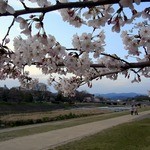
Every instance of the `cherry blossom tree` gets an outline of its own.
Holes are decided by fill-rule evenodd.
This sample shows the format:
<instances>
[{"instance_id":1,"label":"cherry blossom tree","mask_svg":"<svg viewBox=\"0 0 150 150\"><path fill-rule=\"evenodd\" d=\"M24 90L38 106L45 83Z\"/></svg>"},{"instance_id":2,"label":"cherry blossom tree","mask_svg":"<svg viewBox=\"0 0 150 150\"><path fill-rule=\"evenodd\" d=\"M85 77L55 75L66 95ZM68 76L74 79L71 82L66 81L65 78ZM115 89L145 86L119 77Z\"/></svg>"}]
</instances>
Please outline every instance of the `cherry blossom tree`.
<instances>
[{"instance_id":1,"label":"cherry blossom tree","mask_svg":"<svg viewBox=\"0 0 150 150\"><path fill-rule=\"evenodd\" d=\"M61 91L66 96L74 96L75 90L84 84L88 84L89 87L92 87L92 80L96 79L97 80L101 79L105 76L113 80L117 80L119 74L123 74L125 78L131 78L131 82L141 82L141 76L148 78L150 77L150 27L149 23L150 17L150 0L55 0L15 0L14 3L20 3L22 7L18 9L11 5L9 0L0 0L0 17L4 20L9 17L13 18L7 30L5 35L0 43L0 79L3 80L9 78L18 79L22 87L33 88L38 83L38 79L31 78L29 72L25 71L24 67L33 65L41 70L44 75L49 75L48 81L49 85L53 85L57 91ZM72 47L68 47L61 45L61 42L56 39L54 35L45 30L45 16L55 11L60 14L62 18L62 21L66 22L75 28L79 28L83 25L93 29L90 33L84 32L79 35L75 33L72 37ZM124 48L129 54L123 58L121 58L116 54L111 54L105 51L106 41L107 35L105 35L105 27L108 26L112 27L112 32L117 32L124 44ZM17 37L14 37L13 42L13 49L9 47L9 43L11 42L10 33L13 28L14 24L19 24L20 30ZM147 3L147 7L140 11L136 9L136 5L140 5L143 3ZM125 26L130 25L131 30L122 30ZM130 61L129 57L134 57L134 62ZM30 3L35 3L34 7L30 7ZM134 73L134 78L130 77L131 72Z\"/></svg>"}]
</instances>

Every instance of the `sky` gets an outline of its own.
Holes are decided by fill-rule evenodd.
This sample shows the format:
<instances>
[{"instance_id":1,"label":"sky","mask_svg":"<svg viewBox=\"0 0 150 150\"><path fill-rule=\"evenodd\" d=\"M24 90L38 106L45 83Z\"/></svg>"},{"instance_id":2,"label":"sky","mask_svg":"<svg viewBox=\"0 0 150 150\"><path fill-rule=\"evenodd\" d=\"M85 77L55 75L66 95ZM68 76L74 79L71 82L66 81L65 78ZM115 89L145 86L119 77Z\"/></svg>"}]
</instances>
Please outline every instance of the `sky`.
<instances>
[{"instance_id":1,"label":"sky","mask_svg":"<svg viewBox=\"0 0 150 150\"><path fill-rule=\"evenodd\" d=\"M149 84L150 86L150 79L142 77L142 81L139 83L131 83L131 82L134 78L134 74L130 79L126 79L122 76L119 76L118 80L113 81L109 79L103 78L102 80L98 80L98 81L93 80L93 84L92 88L88 88L87 85L85 85L79 88L80 92L82 90L86 91L90 93L100 93L100 94L116 92L114 93L120 93L124 92L125 93L130 92L134 92L143 94L147 94L150 89ZM51 12L53 13L48 13L45 18L45 28L48 34L54 35L57 40L58 41L63 45L67 47L72 47L71 43L72 37L73 34L77 33L80 35L84 32L89 32L89 34L92 30L92 28L87 28L89 27L84 26L80 28L75 28L72 26L68 25L68 23L63 22L61 16L57 13L59 12ZM111 32L111 28L107 27L104 27L107 39L106 37L106 42L107 44L105 48L107 53L108 52L113 55L116 51L119 57L124 58L125 55L127 55L127 51L125 51L119 34ZM0 30L0 39L2 39L6 33L7 30L10 24L10 18L7 17L8 19L0 18L0 26L4 26ZM30 70L31 74L32 77L39 78L40 82L47 83L47 76L43 76L39 70L34 67L32 67L28 70ZM19 86L19 84L18 80L6 79L7 80L0 81L0 87L2 87L5 85L9 87L10 88L15 86ZM19 35L20 31L18 24L16 23L12 29L10 35L11 40L14 37ZM13 1L13 4L16 9L20 7L18 4L20 4ZM148 4L146 3L139 7L139 9L141 9ZM55 92L54 88L53 87L49 87L50 91ZM10 45L13 49L11 42ZM8 1L11 3L12 5L12 1ZM32 6L30 3L30 7Z\"/></svg>"}]
</instances>

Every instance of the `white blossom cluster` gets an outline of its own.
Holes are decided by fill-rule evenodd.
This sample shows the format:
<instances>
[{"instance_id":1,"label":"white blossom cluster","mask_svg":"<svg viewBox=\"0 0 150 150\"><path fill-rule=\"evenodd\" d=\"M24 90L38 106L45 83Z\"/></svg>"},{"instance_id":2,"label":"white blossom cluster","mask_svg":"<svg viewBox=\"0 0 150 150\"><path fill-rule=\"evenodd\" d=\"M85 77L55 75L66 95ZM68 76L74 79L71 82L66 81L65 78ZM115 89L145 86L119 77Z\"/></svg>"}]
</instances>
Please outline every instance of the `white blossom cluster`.
<instances>
[{"instance_id":1,"label":"white blossom cluster","mask_svg":"<svg viewBox=\"0 0 150 150\"><path fill-rule=\"evenodd\" d=\"M97 29L103 27L107 24L111 24L112 26L112 31L115 32L120 32L122 26L126 25L124 24L129 24L133 22L134 19L141 16L141 15L145 18L149 18L148 12L143 11L141 12L137 12L134 7L133 3L139 5L141 0L120 0L119 3L121 7L116 11L115 10L113 6L114 5L104 5L93 7L87 7L86 9L82 8L76 9L78 8L72 9L60 9L59 11L63 19L63 20L76 27L81 27L82 25L86 25L90 27L97 28ZM130 18L125 14L123 8L126 7L127 7L131 9L131 12L132 14ZM64 1L65 3L70 2L67 0L58 0L63 3ZM96 2L99 0L94 0L92 1ZM88 0L91 1L93 0Z\"/></svg>"},{"instance_id":2,"label":"white blossom cluster","mask_svg":"<svg viewBox=\"0 0 150 150\"><path fill-rule=\"evenodd\" d=\"M80 85L80 79L79 79L75 77L73 77L69 79L64 77L65 78L60 79L60 82L54 86L56 90L64 92L63 93L63 95L67 97L68 96L75 96L75 91Z\"/></svg>"},{"instance_id":3,"label":"white blossom cluster","mask_svg":"<svg viewBox=\"0 0 150 150\"><path fill-rule=\"evenodd\" d=\"M25 73L18 78L20 82L20 83L23 88L32 89L39 83L38 79L31 79L29 76L29 72L25 71L27 72L23 72Z\"/></svg>"},{"instance_id":4,"label":"white blossom cluster","mask_svg":"<svg viewBox=\"0 0 150 150\"><path fill-rule=\"evenodd\" d=\"M68 49L57 41L53 35L48 34L44 27L44 20L46 13L32 14L27 18L22 15L14 14L17 12L13 7L9 5L9 0L0 0L0 16L7 15L14 16L14 21L10 27L12 27L14 22L19 23L21 34L25 35L25 39L18 35L13 41L14 50L10 51L7 45L10 42L9 37L9 31L0 45L0 79L13 78L18 78L22 86L31 89L38 83L38 79L31 79L28 72L24 71L24 67L34 65L41 70L43 74L49 74L50 76L48 80L49 84L55 83L55 89L63 92L64 96L75 96L75 90L81 85L87 83L89 87L92 87L92 79L100 79L104 76L115 81L117 79L119 72L125 75L128 79L130 75L129 71L132 71L136 74L132 82L139 82L141 81L139 73L146 77L150 77L150 66L142 67L138 70L130 69L130 63L122 59L115 54L110 54L105 51L105 40L106 38L104 30L100 29L108 25L112 26L112 31L120 33L124 25L134 23L134 20L138 18L146 20L148 22L136 23L133 32L124 31L120 34L124 45L124 49L128 51L129 56L136 56L137 63L141 62L145 62L149 63L150 59L150 27L149 23L150 17L150 9L146 7L143 11L139 12L134 8L135 4L140 6L141 0L120 0L117 9L112 5L102 5L82 8L76 7L59 9L62 3L69 3L69 0L58 0L55 7L57 7L63 20L76 27L87 26L91 29L91 33L84 32L80 34L74 34L72 38L72 44L73 48ZM51 2L47 0L28 0L29 2L38 4L37 9L43 9L47 7L51 9L49 6L53 6ZM19 13L26 11L31 8L26 6L26 0L19 0L24 7L24 10L19 11ZM85 2L89 1L98 2L98 0L80 0L79 2ZM58 80L51 74L58 74L59 76ZM37 33L33 35L33 27L37 32ZM130 11L131 13L130 17L127 16ZM130 8L129 9L126 14L126 8ZM69 72L69 78L67 76Z\"/></svg>"},{"instance_id":5,"label":"white blossom cluster","mask_svg":"<svg viewBox=\"0 0 150 150\"><path fill-rule=\"evenodd\" d=\"M9 5L7 0L0 0L0 14L2 14L7 12L11 14L14 14L15 13L15 9L11 6ZM46 0L27 0L33 3L38 3L36 4L40 7L46 7L51 5L51 2ZM26 0L19 0L20 2L24 2Z\"/></svg>"},{"instance_id":6,"label":"white blossom cluster","mask_svg":"<svg viewBox=\"0 0 150 150\"><path fill-rule=\"evenodd\" d=\"M96 58L96 56L99 57L100 53L104 51L105 41L105 35L103 30L97 35L96 35L93 37L91 33L87 34L89 33L82 33L81 37L80 35L79 37L76 33L73 37L72 44L74 47L75 48L82 53L82 52L86 52L87 53L92 52L97 53L93 55L95 55Z\"/></svg>"},{"instance_id":7,"label":"white blossom cluster","mask_svg":"<svg viewBox=\"0 0 150 150\"><path fill-rule=\"evenodd\" d=\"M27 0L33 3L38 3L36 4L40 7L46 7L51 5L51 2L46 0ZM20 0L20 2L24 2L26 0Z\"/></svg>"},{"instance_id":8,"label":"white blossom cluster","mask_svg":"<svg viewBox=\"0 0 150 150\"><path fill-rule=\"evenodd\" d=\"M141 52L140 49L140 47L144 47L146 49L147 53L147 55L150 55L150 26L148 25L145 26L144 24L139 24L139 26L137 26L139 29L139 33L136 35L132 35L128 34L128 32L127 31L123 31L121 35L123 42L124 46L125 44L124 49L125 47L126 51L127 49L129 54L139 56ZM146 54L145 57L147 57Z\"/></svg>"},{"instance_id":9,"label":"white blossom cluster","mask_svg":"<svg viewBox=\"0 0 150 150\"><path fill-rule=\"evenodd\" d=\"M59 10L59 11L63 19L63 21L65 21L69 23L69 24L79 28L79 26L80 28L82 24L85 24L84 20L77 14L79 13L76 13L76 11L72 9L63 9Z\"/></svg>"},{"instance_id":10,"label":"white blossom cluster","mask_svg":"<svg viewBox=\"0 0 150 150\"><path fill-rule=\"evenodd\" d=\"M90 68L91 61L88 54L87 53L83 53L81 57L80 58L76 58L75 56L70 55L66 56L64 63L67 68L67 71L71 73L73 73L78 76L84 75Z\"/></svg>"},{"instance_id":11,"label":"white blossom cluster","mask_svg":"<svg viewBox=\"0 0 150 150\"><path fill-rule=\"evenodd\" d=\"M21 68L25 65L32 65L34 62L36 65L37 61L42 67L43 65L50 69L50 68L53 69L52 63L53 65L55 61L55 64L61 63L63 60L63 58L66 54L65 49L66 48L57 43L54 37L50 35L46 37L36 35L34 36L28 37L28 39L22 39L21 35L14 39L14 47L15 53L11 55L11 57L14 61L14 64L19 67ZM46 39L46 44L42 42L43 40L45 41ZM55 69L55 66L54 67Z\"/></svg>"},{"instance_id":12,"label":"white blossom cluster","mask_svg":"<svg viewBox=\"0 0 150 150\"><path fill-rule=\"evenodd\" d=\"M14 8L7 3L8 2L4 0L0 0L0 14L6 13L7 12L11 14L14 14L15 12Z\"/></svg>"},{"instance_id":13,"label":"white blossom cluster","mask_svg":"<svg viewBox=\"0 0 150 150\"><path fill-rule=\"evenodd\" d=\"M46 7L51 5L51 2L46 0L27 0L33 3L37 3L38 5L38 6L42 7Z\"/></svg>"},{"instance_id":14,"label":"white blossom cluster","mask_svg":"<svg viewBox=\"0 0 150 150\"><path fill-rule=\"evenodd\" d=\"M83 15L87 21L87 25L91 27L96 28L104 27L109 19L111 18L113 13L114 13L114 9L113 9L112 5L105 5L103 6L99 6L91 8L84 12Z\"/></svg>"},{"instance_id":15,"label":"white blossom cluster","mask_svg":"<svg viewBox=\"0 0 150 150\"><path fill-rule=\"evenodd\" d=\"M106 65L104 66L110 70L114 70L117 69L115 70L119 69L124 66L124 64L119 58L116 54L109 56L105 56L99 59L98 62L98 63Z\"/></svg>"},{"instance_id":16,"label":"white blossom cluster","mask_svg":"<svg viewBox=\"0 0 150 150\"><path fill-rule=\"evenodd\" d=\"M128 7L133 10L134 9L133 2L135 2L138 6L140 4L141 0L120 0L120 2L121 6L126 7Z\"/></svg>"},{"instance_id":17,"label":"white blossom cluster","mask_svg":"<svg viewBox=\"0 0 150 150\"><path fill-rule=\"evenodd\" d=\"M81 27L82 24L85 24L89 26L90 27L96 28L100 28L101 26L105 26L106 22L107 24L108 19L109 19L113 16L110 14L114 13L114 9L111 6L113 5L104 5L106 6L102 6L92 7L84 10L82 14L81 11L81 9L63 9L59 10L60 13L64 21L66 21L70 23L70 24L75 26L76 27ZM68 2L68 0L62 0L59 2Z\"/></svg>"}]
</instances>

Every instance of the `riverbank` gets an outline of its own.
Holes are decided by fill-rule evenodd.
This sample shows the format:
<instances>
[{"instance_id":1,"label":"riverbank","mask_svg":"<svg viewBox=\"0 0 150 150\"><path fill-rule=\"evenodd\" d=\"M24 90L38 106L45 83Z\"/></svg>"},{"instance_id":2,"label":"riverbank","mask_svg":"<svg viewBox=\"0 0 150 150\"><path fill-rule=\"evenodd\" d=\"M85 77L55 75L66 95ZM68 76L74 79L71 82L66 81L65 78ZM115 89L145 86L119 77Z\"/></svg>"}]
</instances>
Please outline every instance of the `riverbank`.
<instances>
[{"instance_id":1,"label":"riverbank","mask_svg":"<svg viewBox=\"0 0 150 150\"><path fill-rule=\"evenodd\" d=\"M49 111L33 112L24 113L20 113L4 114L0 116L0 129L12 127L22 126L27 125L43 123L56 121L65 120L76 118L86 117L90 116L106 114L109 113L126 111L129 112L130 110L130 106L103 106L103 107L96 104L89 105L89 104L81 104L77 106L79 107L71 107L71 106L67 109L58 109ZM148 106L146 107L141 109L141 108L138 110L147 109L148 107Z\"/></svg>"},{"instance_id":2,"label":"riverbank","mask_svg":"<svg viewBox=\"0 0 150 150\"><path fill-rule=\"evenodd\" d=\"M25 150L39 150L44 149L46 150L68 142L71 141L75 140L94 134L103 130L111 127L120 124L127 122L133 121L133 120L143 116L146 115L150 114L150 110L148 111L140 112L140 114L135 116L127 115L122 116L104 120L100 121L93 122L80 125L72 126L74 127L69 127L61 129L55 130L48 132L41 133L28 136L20 137L1 142L0 143L1 150Z\"/></svg>"},{"instance_id":3,"label":"riverbank","mask_svg":"<svg viewBox=\"0 0 150 150\"><path fill-rule=\"evenodd\" d=\"M124 123L116 126L114 126L108 129L106 129L93 135L89 136L87 136L79 140L74 141L67 143L63 145L57 146L59 147L48 149L51 150L149 150L150 148L149 138L150 134L150 115L146 115L139 118L137 118L131 122Z\"/></svg>"},{"instance_id":4,"label":"riverbank","mask_svg":"<svg viewBox=\"0 0 150 150\"><path fill-rule=\"evenodd\" d=\"M90 107L92 108L80 109L67 109L69 110L60 109L52 111L42 112L24 113L10 114L1 116L0 119L0 124L1 128L5 128L19 126L32 124L36 124L40 123L56 121L65 120L75 118L86 117L88 116L99 115L113 112L109 110L103 110L97 107Z\"/></svg>"}]
</instances>

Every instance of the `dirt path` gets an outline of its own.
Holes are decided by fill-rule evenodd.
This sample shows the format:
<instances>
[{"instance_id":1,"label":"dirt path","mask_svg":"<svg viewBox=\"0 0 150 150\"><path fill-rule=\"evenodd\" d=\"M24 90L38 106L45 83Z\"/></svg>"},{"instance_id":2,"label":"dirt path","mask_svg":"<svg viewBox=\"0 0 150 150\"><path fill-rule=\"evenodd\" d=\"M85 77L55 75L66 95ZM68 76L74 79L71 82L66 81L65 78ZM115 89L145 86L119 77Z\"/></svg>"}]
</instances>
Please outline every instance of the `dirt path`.
<instances>
[{"instance_id":1,"label":"dirt path","mask_svg":"<svg viewBox=\"0 0 150 150\"><path fill-rule=\"evenodd\" d=\"M6 141L0 142L0 150L47 150L50 148L52 148L67 142L83 138L83 137L91 135L113 126L127 122L133 121L133 120L141 118L145 116L150 116L150 110L148 111L142 112L141 111L139 115L135 116L127 115L119 117L109 119L101 121L94 122L76 126L62 129L54 130L49 132L32 135L28 136L22 137L17 138Z\"/></svg>"}]
</instances>

